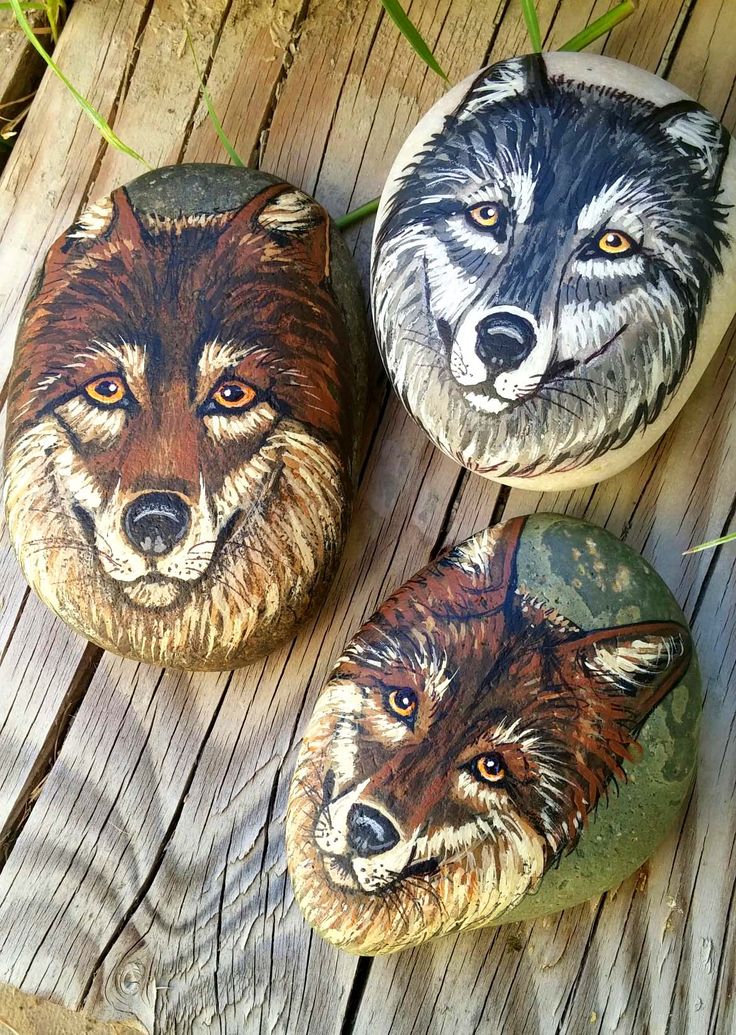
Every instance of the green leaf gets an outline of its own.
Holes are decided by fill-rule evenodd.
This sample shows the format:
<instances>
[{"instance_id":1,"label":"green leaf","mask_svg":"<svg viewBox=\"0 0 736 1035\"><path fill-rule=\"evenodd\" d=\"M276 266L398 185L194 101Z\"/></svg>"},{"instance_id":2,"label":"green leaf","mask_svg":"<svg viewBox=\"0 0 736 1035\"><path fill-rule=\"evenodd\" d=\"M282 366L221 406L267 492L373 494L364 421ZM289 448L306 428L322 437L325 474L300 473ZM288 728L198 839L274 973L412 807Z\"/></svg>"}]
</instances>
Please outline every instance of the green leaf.
<instances>
[{"instance_id":1,"label":"green leaf","mask_svg":"<svg viewBox=\"0 0 736 1035\"><path fill-rule=\"evenodd\" d=\"M541 52L542 48L542 42L538 19L534 0L521 0L521 6L532 50L535 54Z\"/></svg>"},{"instance_id":2,"label":"green leaf","mask_svg":"<svg viewBox=\"0 0 736 1035\"><path fill-rule=\"evenodd\" d=\"M415 51L428 67L447 82L448 78L433 55L431 50L417 29L403 9L398 0L381 0L383 7L399 29L402 34Z\"/></svg>"},{"instance_id":3,"label":"green leaf","mask_svg":"<svg viewBox=\"0 0 736 1035\"><path fill-rule=\"evenodd\" d=\"M364 219L375 213L379 207L380 198L375 198L356 209L349 212L335 220L335 225L338 229L343 230Z\"/></svg>"},{"instance_id":4,"label":"green leaf","mask_svg":"<svg viewBox=\"0 0 736 1035\"><path fill-rule=\"evenodd\" d=\"M225 133L222 125L217 115L203 79L190 33L187 26L186 36L200 83L203 98L205 102L210 120L223 147L235 166L244 167L243 162Z\"/></svg>"},{"instance_id":5,"label":"green leaf","mask_svg":"<svg viewBox=\"0 0 736 1035\"><path fill-rule=\"evenodd\" d=\"M566 51L578 51L582 50L610 31L623 20L631 15L636 9L636 3L632 0L626 0L597 19L563 45L559 50Z\"/></svg>"},{"instance_id":6,"label":"green leaf","mask_svg":"<svg viewBox=\"0 0 736 1035\"><path fill-rule=\"evenodd\" d=\"M20 0L10 0L10 4L19 25L29 41L41 56L46 63L75 99L87 116L96 127L105 140L119 151L139 161L150 170L152 166L140 155L117 136L104 118L76 89L47 52L37 38L23 12Z\"/></svg>"},{"instance_id":7,"label":"green leaf","mask_svg":"<svg viewBox=\"0 0 736 1035\"><path fill-rule=\"evenodd\" d=\"M732 532L720 538L703 543L684 551L684 555L689 555L726 544L730 542L736 541L736 532Z\"/></svg>"}]
</instances>

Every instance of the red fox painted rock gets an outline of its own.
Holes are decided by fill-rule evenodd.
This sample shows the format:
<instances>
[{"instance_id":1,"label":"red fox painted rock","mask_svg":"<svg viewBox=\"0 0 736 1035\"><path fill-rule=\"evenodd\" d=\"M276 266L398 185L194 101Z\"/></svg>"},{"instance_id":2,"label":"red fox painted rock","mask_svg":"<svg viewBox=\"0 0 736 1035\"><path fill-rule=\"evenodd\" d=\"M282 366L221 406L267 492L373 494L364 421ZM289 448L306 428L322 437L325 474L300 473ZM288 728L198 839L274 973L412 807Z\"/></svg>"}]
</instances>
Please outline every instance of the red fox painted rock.
<instances>
[{"instance_id":1,"label":"red fox painted rock","mask_svg":"<svg viewBox=\"0 0 736 1035\"><path fill-rule=\"evenodd\" d=\"M693 773L700 695L690 632L664 584L640 557L604 531L582 522L555 516L533 516L484 530L427 567L388 599L348 645L320 697L305 736L292 787L287 820L289 867L296 897L308 921L328 940L354 953L380 954L411 946L438 934L549 912L593 896L625 878L656 847L687 796Z\"/></svg>"},{"instance_id":2,"label":"red fox painted rock","mask_svg":"<svg viewBox=\"0 0 736 1035\"><path fill-rule=\"evenodd\" d=\"M19 333L10 390L5 469L9 532L27 578L45 602L75 629L105 648L146 661L185 668L229 668L244 663L287 638L327 588L341 550L349 516L364 388L362 307L348 256L324 209L298 189L257 172L222 166L192 165L157 170L90 206L49 251L28 300Z\"/></svg>"}]
</instances>

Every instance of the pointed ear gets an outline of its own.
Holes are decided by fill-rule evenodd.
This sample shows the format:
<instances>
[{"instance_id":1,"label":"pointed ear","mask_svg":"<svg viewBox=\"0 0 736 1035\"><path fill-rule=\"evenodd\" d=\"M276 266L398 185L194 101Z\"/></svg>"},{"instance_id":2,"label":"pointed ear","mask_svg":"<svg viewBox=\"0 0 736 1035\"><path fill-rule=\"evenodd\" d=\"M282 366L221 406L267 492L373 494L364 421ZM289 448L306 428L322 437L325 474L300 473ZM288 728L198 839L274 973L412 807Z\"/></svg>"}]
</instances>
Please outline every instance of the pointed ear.
<instances>
[{"instance_id":1,"label":"pointed ear","mask_svg":"<svg viewBox=\"0 0 736 1035\"><path fill-rule=\"evenodd\" d=\"M521 517L487 529L461 544L439 559L434 566L437 598L445 602L445 613L464 618L485 615L501 610L513 596L516 582L516 555L526 518Z\"/></svg>"},{"instance_id":2,"label":"pointed ear","mask_svg":"<svg viewBox=\"0 0 736 1035\"><path fill-rule=\"evenodd\" d=\"M46 275L55 268L72 266L77 258L81 261L98 242L108 239L114 233L117 241L126 245L128 251L134 251L143 245L142 228L124 188L119 188L110 195L89 204L82 212L73 226L52 246L45 264Z\"/></svg>"},{"instance_id":3,"label":"pointed ear","mask_svg":"<svg viewBox=\"0 0 736 1035\"><path fill-rule=\"evenodd\" d=\"M694 102L684 101L665 106L657 111L654 116L657 124L667 137L690 161L695 172L702 177L715 190L719 183L722 170L728 153L729 135L720 122L705 109Z\"/></svg>"},{"instance_id":4,"label":"pointed ear","mask_svg":"<svg viewBox=\"0 0 736 1035\"><path fill-rule=\"evenodd\" d=\"M480 109L484 109L488 106L521 95L531 96L545 94L548 84L546 66L542 55L528 55L497 63L483 70L475 80L458 108L457 115L460 119L466 116L472 116Z\"/></svg>"},{"instance_id":5,"label":"pointed ear","mask_svg":"<svg viewBox=\"0 0 736 1035\"><path fill-rule=\"evenodd\" d=\"M277 260L280 254L279 245L286 258L290 247L300 248L308 265L314 268L320 279L329 276L330 262L330 222L328 214L317 202L301 191L282 183L266 188L253 198L235 215L222 234L220 247L228 247L234 240L238 245L253 247L252 231L265 232L274 241L274 248L268 250L268 258Z\"/></svg>"},{"instance_id":6,"label":"pointed ear","mask_svg":"<svg viewBox=\"0 0 736 1035\"><path fill-rule=\"evenodd\" d=\"M639 725L686 673L692 657L691 635L686 627L674 622L648 622L601 630L570 639L554 650L567 680L581 688L590 688L596 694L602 694L616 698L631 724Z\"/></svg>"}]
</instances>

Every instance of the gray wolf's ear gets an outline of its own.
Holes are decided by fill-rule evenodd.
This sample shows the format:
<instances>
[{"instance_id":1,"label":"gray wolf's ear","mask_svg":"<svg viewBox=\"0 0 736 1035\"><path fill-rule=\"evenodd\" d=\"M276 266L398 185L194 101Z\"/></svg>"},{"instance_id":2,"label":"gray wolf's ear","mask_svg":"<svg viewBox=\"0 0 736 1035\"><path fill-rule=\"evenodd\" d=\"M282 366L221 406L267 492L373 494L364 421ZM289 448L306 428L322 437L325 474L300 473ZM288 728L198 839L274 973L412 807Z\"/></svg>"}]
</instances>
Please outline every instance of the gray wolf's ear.
<instances>
[{"instance_id":1,"label":"gray wolf's ear","mask_svg":"<svg viewBox=\"0 0 736 1035\"><path fill-rule=\"evenodd\" d=\"M717 188L728 152L729 142L729 135L719 121L701 106L693 102L684 101L665 106L655 113L656 122L665 134L690 161L698 174L702 175L713 189Z\"/></svg>"},{"instance_id":2,"label":"gray wolf's ear","mask_svg":"<svg viewBox=\"0 0 736 1035\"><path fill-rule=\"evenodd\" d=\"M473 115L477 110L510 98L523 95L528 96L545 92L548 84L546 68L542 55L535 54L516 58L495 64L483 70L475 80L458 108L457 115L461 118L465 115Z\"/></svg>"}]
</instances>

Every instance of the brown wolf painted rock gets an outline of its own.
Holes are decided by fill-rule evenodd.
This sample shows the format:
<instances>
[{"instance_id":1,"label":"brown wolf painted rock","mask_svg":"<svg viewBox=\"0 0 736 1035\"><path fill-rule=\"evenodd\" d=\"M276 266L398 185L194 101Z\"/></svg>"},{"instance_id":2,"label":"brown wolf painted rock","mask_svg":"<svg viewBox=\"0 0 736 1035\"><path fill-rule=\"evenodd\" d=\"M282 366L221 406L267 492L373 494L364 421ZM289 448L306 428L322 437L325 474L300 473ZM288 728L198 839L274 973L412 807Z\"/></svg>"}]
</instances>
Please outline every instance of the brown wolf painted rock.
<instances>
[{"instance_id":1,"label":"brown wolf painted rock","mask_svg":"<svg viewBox=\"0 0 736 1035\"><path fill-rule=\"evenodd\" d=\"M658 575L633 551L599 528L564 516L534 515L484 530L428 566L388 599L348 645L319 698L305 735L292 786L287 816L287 848L294 893L308 921L329 941L354 953L381 955L448 932L542 915L583 901L620 882L643 862L665 835L689 793L694 772L700 703L699 679L689 630L679 609Z\"/></svg>"},{"instance_id":2,"label":"brown wolf painted rock","mask_svg":"<svg viewBox=\"0 0 736 1035\"><path fill-rule=\"evenodd\" d=\"M385 186L375 228L373 256L373 309L378 340L390 378L405 405L435 443L458 462L483 475L523 488L556 490L599 482L632 464L662 435L689 397L729 327L736 309L736 149L720 121L674 86L634 66L597 55L559 52L504 60L478 72L447 93L423 118L401 149Z\"/></svg>"},{"instance_id":3,"label":"brown wolf painted rock","mask_svg":"<svg viewBox=\"0 0 736 1035\"><path fill-rule=\"evenodd\" d=\"M364 389L364 333L362 307L349 255L325 211L301 191L258 172L215 165L188 165L150 172L90 207L50 249L31 291L21 323L11 381L5 468L9 532L27 579L45 602L76 630L107 649L153 663L186 668L227 668L243 664L288 638L327 588L342 547L349 516Z\"/></svg>"}]
</instances>

